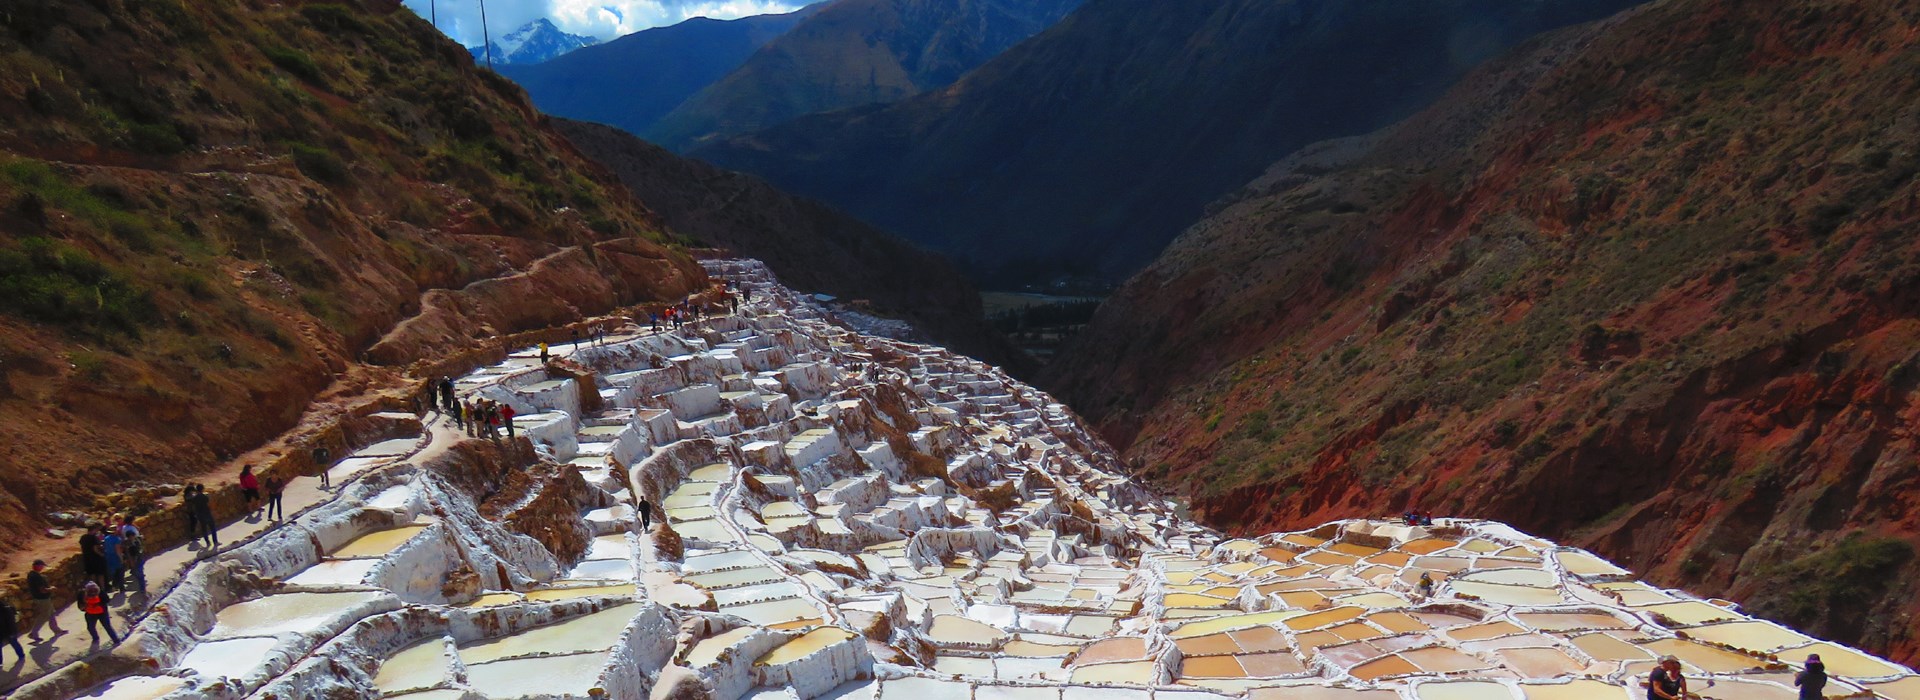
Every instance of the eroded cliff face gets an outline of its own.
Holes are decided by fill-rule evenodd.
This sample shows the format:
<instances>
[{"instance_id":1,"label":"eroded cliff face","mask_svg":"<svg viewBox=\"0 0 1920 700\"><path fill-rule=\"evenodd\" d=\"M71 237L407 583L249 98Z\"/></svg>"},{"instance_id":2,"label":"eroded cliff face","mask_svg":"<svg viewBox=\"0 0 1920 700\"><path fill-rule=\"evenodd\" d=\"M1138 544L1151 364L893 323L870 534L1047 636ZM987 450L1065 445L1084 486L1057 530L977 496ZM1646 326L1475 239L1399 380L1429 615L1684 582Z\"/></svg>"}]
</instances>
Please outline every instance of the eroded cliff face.
<instances>
[{"instance_id":1,"label":"eroded cliff face","mask_svg":"<svg viewBox=\"0 0 1920 700\"><path fill-rule=\"evenodd\" d=\"M84 508L95 495L145 482L185 480L268 441L309 417L342 409L328 402L392 383L397 368L462 352L497 335L553 326L638 301L676 298L706 283L697 265L669 244L656 219L612 178L551 131L515 86L481 69L424 21L389 0L324 3L67 2L23 0L0 12L0 445L0 549L31 543L49 511Z\"/></svg>"},{"instance_id":2,"label":"eroded cliff face","mask_svg":"<svg viewBox=\"0 0 1920 700\"><path fill-rule=\"evenodd\" d=\"M1912 544L1920 534L1920 470L1912 428L1920 414L1920 240L1910 234L1920 213L1915 98L1920 96L1915 8L1872 2L1770 3L1677 0L1543 38L1477 73L1425 113L1376 135L1314 146L1282 162L1187 233L1105 307L1050 382L1126 449L1136 469L1187 497L1206 522L1244 533L1413 508L1501 520L1599 551L1660 581L1733 596L1756 612L1912 662L1920 657Z\"/></svg>"}]
</instances>

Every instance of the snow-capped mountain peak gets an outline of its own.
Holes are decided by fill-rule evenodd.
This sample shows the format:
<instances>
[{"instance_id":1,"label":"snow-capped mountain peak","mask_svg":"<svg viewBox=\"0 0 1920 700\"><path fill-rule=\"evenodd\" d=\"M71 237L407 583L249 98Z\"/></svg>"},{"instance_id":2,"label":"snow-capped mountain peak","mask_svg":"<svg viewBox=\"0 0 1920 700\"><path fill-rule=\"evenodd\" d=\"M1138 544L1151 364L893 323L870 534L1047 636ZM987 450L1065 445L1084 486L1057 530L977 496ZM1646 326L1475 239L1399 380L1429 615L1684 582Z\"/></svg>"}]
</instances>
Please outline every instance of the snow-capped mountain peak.
<instances>
[{"instance_id":1,"label":"snow-capped mountain peak","mask_svg":"<svg viewBox=\"0 0 1920 700\"><path fill-rule=\"evenodd\" d=\"M590 36L571 34L562 31L546 18L539 18L494 40L492 44L492 61L496 64L531 64L546 61L579 48L600 43L598 39ZM487 51L485 46L469 48L477 60L485 60Z\"/></svg>"}]
</instances>

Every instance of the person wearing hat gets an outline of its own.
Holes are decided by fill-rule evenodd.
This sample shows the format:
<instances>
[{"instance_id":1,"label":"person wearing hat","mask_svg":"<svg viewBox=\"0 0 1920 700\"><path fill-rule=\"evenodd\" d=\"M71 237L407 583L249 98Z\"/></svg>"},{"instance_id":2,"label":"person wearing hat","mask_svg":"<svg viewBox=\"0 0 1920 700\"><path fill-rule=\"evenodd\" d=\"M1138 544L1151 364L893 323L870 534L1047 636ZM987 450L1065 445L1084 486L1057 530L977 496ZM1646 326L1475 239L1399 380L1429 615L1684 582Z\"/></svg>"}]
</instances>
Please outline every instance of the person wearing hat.
<instances>
[{"instance_id":1,"label":"person wearing hat","mask_svg":"<svg viewBox=\"0 0 1920 700\"><path fill-rule=\"evenodd\" d=\"M1824 697L1823 691L1828 679L1823 663L1818 654L1810 654L1806 660L1804 669L1796 675L1795 684L1799 689L1799 700L1820 700Z\"/></svg>"},{"instance_id":2,"label":"person wearing hat","mask_svg":"<svg viewBox=\"0 0 1920 700\"><path fill-rule=\"evenodd\" d=\"M1686 680L1682 674L1679 660L1675 656L1667 655L1660 658L1658 664L1650 674L1648 685L1648 700L1681 700L1687 695Z\"/></svg>"}]
</instances>

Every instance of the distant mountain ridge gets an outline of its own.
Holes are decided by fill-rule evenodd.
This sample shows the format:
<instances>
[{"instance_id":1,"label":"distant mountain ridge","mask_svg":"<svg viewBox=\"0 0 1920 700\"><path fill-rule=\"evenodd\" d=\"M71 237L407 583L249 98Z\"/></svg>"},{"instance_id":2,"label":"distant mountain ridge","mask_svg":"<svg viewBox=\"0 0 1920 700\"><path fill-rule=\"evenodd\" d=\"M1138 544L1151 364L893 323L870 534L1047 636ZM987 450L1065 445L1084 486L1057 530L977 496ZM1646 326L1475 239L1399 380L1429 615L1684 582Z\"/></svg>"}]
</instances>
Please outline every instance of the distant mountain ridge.
<instances>
[{"instance_id":1,"label":"distant mountain ridge","mask_svg":"<svg viewBox=\"0 0 1920 700\"><path fill-rule=\"evenodd\" d=\"M790 13L725 20L694 18L677 24L645 30L534 65L506 65L498 71L520 84L543 112L568 118L612 125L636 134L645 132L654 122L692 95L741 65L760 47L790 29L818 9L817 5Z\"/></svg>"},{"instance_id":2,"label":"distant mountain ridge","mask_svg":"<svg viewBox=\"0 0 1920 700\"><path fill-rule=\"evenodd\" d=\"M641 133L654 141L678 149L771 126L802 115L895 100L947 85L1008 48L1054 24L1078 6L1082 0L836 0L753 54L743 65L691 97Z\"/></svg>"},{"instance_id":3,"label":"distant mountain ridge","mask_svg":"<svg viewBox=\"0 0 1920 700\"><path fill-rule=\"evenodd\" d=\"M729 168L760 174L788 191L819 198L916 242L973 261L976 271L1016 281L1077 266L1118 278L1144 264L1210 201L1243 184L1280 156L1315 140L1367 132L1406 116L1431 101L1478 61L1543 30L1607 16L1637 0L1379 0L1358 3L1341 0L1093 0L1037 36L999 55L949 87L885 105L818 114L697 148L690 153Z\"/></svg>"},{"instance_id":4,"label":"distant mountain ridge","mask_svg":"<svg viewBox=\"0 0 1920 700\"><path fill-rule=\"evenodd\" d=\"M546 18L539 18L513 31L490 43L491 53L487 45L468 48L476 60L483 63L490 59L494 67L537 64L561 56L578 49L599 44L600 40L594 37L567 33L559 29Z\"/></svg>"}]
</instances>

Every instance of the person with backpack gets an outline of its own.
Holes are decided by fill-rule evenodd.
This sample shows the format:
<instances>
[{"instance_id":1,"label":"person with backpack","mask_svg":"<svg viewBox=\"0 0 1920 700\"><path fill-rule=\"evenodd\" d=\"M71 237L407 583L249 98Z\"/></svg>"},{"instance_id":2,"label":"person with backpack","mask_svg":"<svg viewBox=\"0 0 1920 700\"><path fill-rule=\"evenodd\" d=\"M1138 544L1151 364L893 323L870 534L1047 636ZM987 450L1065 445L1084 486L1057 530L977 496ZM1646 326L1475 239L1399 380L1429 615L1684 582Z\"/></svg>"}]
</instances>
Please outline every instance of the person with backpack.
<instances>
[{"instance_id":1,"label":"person with backpack","mask_svg":"<svg viewBox=\"0 0 1920 700\"><path fill-rule=\"evenodd\" d=\"M101 528L97 525L90 525L79 540L83 575L87 580L104 585L108 573L107 562L101 546Z\"/></svg>"},{"instance_id":2,"label":"person with backpack","mask_svg":"<svg viewBox=\"0 0 1920 700\"><path fill-rule=\"evenodd\" d=\"M110 639L116 645L121 641L113 627L106 601L98 585L90 581L77 593L76 602L83 612L93 644L97 646L99 642L99 635L97 627L104 627Z\"/></svg>"},{"instance_id":3,"label":"person with backpack","mask_svg":"<svg viewBox=\"0 0 1920 700\"><path fill-rule=\"evenodd\" d=\"M106 560L107 572L106 582L103 588L109 593L116 592L125 592L125 571L122 556L122 540L116 527L109 527L103 531L101 538L102 551Z\"/></svg>"},{"instance_id":4,"label":"person with backpack","mask_svg":"<svg viewBox=\"0 0 1920 700\"><path fill-rule=\"evenodd\" d=\"M18 612L11 602L4 598L0 598L0 664L4 664L4 650L5 646L11 646L22 663L27 659L23 647L18 640L19 632L19 623Z\"/></svg>"},{"instance_id":5,"label":"person with backpack","mask_svg":"<svg viewBox=\"0 0 1920 700\"><path fill-rule=\"evenodd\" d=\"M1818 654L1810 654L1806 660L1804 669L1796 675L1794 683L1798 688L1798 700L1824 700L1824 688L1827 684L1828 678L1824 665Z\"/></svg>"},{"instance_id":6,"label":"person with backpack","mask_svg":"<svg viewBox=\"0 0 1920 700\"><path fill-rule=\"evenodd\" d=\"M147 581L144 572L144 544L143 535L134 522L134 515L124 515L120 527L122 559L127 571L143 595L147 588Z\"/></svg>"},{"instance_id":7,"label":"person with backpack","mask_svg":"<svg viewBox=\"0 0 1920 700\"><path fill-rule=\"evenodd\" d=\"M56 615L57 610L53 599L54 587L44 572L47 566L45 560L34 560L26 579L27 587L33 618L33 625L29 635L30 639L37 644L41 642L40 626L44 624L53 631L55 637L66 634L66 630L59 626Z\"/></svg>"},{"instance_id":8,"label":"person with backpack","mask_svg":"<svg viewBox=\"0 0 1920 700\"><path fill-rule=\"evenodd\" d=\"M266 496L267 500L266 511L268 518L274 520L284 519L283 499L285 484L283 480L276 478L269 478L266 483Z\"/></svg>"}]
</instances>

